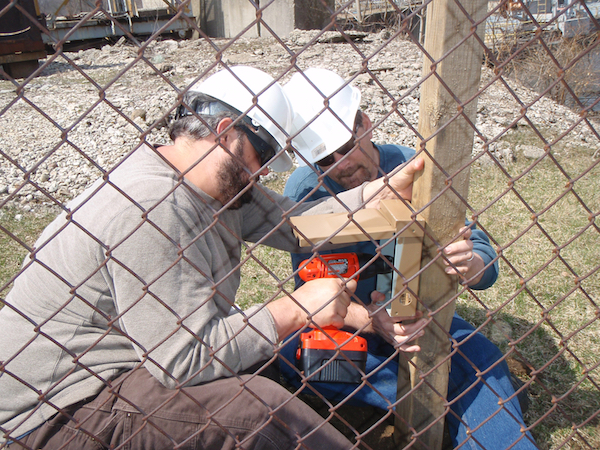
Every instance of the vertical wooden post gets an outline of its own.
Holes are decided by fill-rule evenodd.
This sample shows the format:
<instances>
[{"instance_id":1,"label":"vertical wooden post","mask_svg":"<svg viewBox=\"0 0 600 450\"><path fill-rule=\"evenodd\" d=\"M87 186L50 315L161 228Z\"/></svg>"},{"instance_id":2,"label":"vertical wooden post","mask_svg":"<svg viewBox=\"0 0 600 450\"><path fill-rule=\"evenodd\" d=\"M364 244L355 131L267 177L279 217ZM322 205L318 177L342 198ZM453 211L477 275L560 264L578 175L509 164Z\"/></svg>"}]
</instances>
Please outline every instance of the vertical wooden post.
<instances>
[{"instance_id":1,"label":"vertical wooden post","mask_svg":"<svg viewBox=\"0 0 600 450\"><path fill-rule=\"evenodd\" d=\"M356 0L355 5L356 5L357 13L357 20L359 24L362 24L363 20L363 16L361 8L361 4L360 0Z\"/></svg>"},{"instance_id":2,"label":"vertical wooden post","mask_svg":"<svg viewBox=\"0 0 600 450\"><path fill-rule=\"evenodd\" d=\"M463 41L472 31L473 21L481 20L486 14L487 0L470 0L461 2L466 14L457 6L455 0L434 0L426 10L425 49L429 56L424 55L423 75L428 78L422 86L420 96L420 115L418 131L425 141L419 143L419 149L424 147L425 169L414 182L412 205L418 210L428 204L421 214L425 218L427 232L423 244L422 268L437 256L440 245L448 244L465 222L466 206L450 187L465 199L468 193L469 167L459 171L471 159L474 131L465 118L460 116L448 123L459 111L459 105L463 104L464 115L475 123L477 99L465 104L477 91L480 79L483 50L473 35ZM421 274L419 288L420 308L433 313L434 319L419 342L422 350L413 356L408 367L401 367L398 385L398 398L406 397L396 407L399 417L396 421L398 443L403 446L413 442L414 448L442 449L445 408L448 384L450 343L447 335L454 312L454 302L441 309L457 292L457 279L445 275L443 262L440 258ZM478 36L484 37L485 22L477 27ZM402 372L407 369L410 373L410 382L402 378ZM436 78L441 78L450 91Z\"/></svg>"},{"instance_id":3,"label":"vertical wooden post","mask_svg":"<svg viewBox=\"0 0 600 450\"><path fill-rule=\"evenodd\" d=\"M204 0L191 0L189 4L191 8L192 14L199 29L206 30L205 15ZM192 39L196 40L200 38L200 34L195 28L192 33Z\"/></svg>"}]
</instances>

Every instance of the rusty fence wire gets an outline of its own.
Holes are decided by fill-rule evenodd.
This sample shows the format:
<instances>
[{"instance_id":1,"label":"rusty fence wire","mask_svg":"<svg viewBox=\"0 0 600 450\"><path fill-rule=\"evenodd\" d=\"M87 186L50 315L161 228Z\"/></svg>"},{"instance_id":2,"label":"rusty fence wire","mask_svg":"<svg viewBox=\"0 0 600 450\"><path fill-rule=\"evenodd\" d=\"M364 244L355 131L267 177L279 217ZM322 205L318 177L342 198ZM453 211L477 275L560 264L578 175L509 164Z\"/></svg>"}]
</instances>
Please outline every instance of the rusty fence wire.
<instances>
[{"instance_id":1,"label":"rusty fence wire","mask_svg":"<svg viewBox=\"0 0 600 450\"><path fill-rule=\"evenodd\" d=\"M355 448L495 448L583 449L600 448L600 308L600 232L597 221L600 208L600 93L599 2L489 1L483 17L470 17L459 1L450 2L471 31L469 37L482 56L479 83L472 98L461 98L436 70L460 50L466 39L434 58L424 38L437 0L418 2L310 2L320 25L280 33L270 14L277 2L246 2L240 25L213 26L219 17L238 11L226 2L209 2L201 20L190 2L170 3L165 14L152 20L158 27L147 33L134 33L140 5L98 1L83 11L46 16L16 0L0 4L0 21L16 14L28 30L40 30L46 49L27 62L25 47L0 60L0 268L1 321L0 336L0 448L35 448L24 432L56 417L101 448L137 446L149 428L166 439L163 448L214 448L202 439L213 425L221 431L231 448L256 445L256 436L274 423L286 430L285 407L261 398L261 377L270 377L284 386L291 400L304 402L320 415L313 432L337 428ZM283 86L297 73L316 67L333 70L362 93L360 107L372 125L353 136L416 150L435 171L495 252L475 274L453 276L457 288L433 309L409 283L419 277L421 285L441 283L428 277L430 264L459 269L443 249L464 239L464 229L443 241L425 226L419 226L435 250L416 274L394 270L401 287L396 296L413 295L428 322L425 333L440 332L448 346L437 367L420 366L420 359L390 346L377 355L382 364L406 365L412 384L397 398L378 384L379 367L369 372L334 346L333 353L360 374L334 396L312 380L333 364L330 354L312 377L300 371L295 355L280 358L281 342L252 320L265 316L265 306L284 296L294 299L294 272L288 252L269 247L294 214L294 206L280 211L281 223L261 227L262 210L255 212L251 223L262 231L253 233L230 224L232 203L218 206L199 195L210 219L182 219L196 237L185 243L163 229L166 199L187 186L181 176L160 202L150 205L138 201L139 192L122 191L119 167L132 163L146 145L169 145L168 127L191 87L219 70L241 65L262 69ZM90 391L76 401L90 401L103 387L125 405L124 412L143 417L120 443L90 431L91 419L77 415L62 393L74 384ZM236 396L246 394L267 409L263 425L239 437L220 419L226 404L209 406L185 390L191 385L209 386L217 377L237 380ZM469 160L450 172L438 164L430 146L459 120L473 138ZM182 439L162 422L163 413L177 396L186 395L209 422ZM475 336L462 341L438 319L451 308L499 350L501 357L480 368L468 352L478 352ZM119 391L129 373L147 370L172 392L150 408ZM97 225L112 213L95 209L94 196L111 189L134 210L122 224L106 223L115 241L105 242ZM423 85L433 78L453 101L430 135L419 121L436 114L421 110ZM288 137L287 151L295 163L291 171L265 174L249 186L275 203L292 172L305 160ZM443 411L423 423L413 423L400 404L424 390ZM441 367L467 371L474 377L450 399L430 382ZM230 247L223 247L224 254L203 255L214 267L200 265L193 251L217 231L228 234ZM208 314L216 323L229 312L241 316L239 329L220 330L230 338L217 341L199 317ZM479 431L487 425L518 428L517 438L508 442L484 443ZM514 397L506 399L486 376L507 363ZM475 421L457 412L456 406L470 403L484 387L493 394L485 408L474 411ZM384 241L354 217L360 208L345 208L346 222L360 227L380 254ZM142 231L173 245L168 260L149 243L134 239ZM499 278L481 290L472 280L496 264ZM259 357L236 343L244 334L253 336ZM412 212L422 214L445 197L438 192ZM101 38L86 38L91 23L113 30ZM198 298L179 299L197 280L203 285ZM173 285L163 285L183 264L188 277ZM319 171L314 188L336 196ZM109 276L113 270L130 283L123 293ZM69 337L60 325L65 323L86 331ZM504 405L518 398L523 418ZM148 343L137 340L143 327L153 329ZM145 313L168 319L139 324ZM368 390L376 400L369 405L359 394ZM369 336L369 323L350 334ZM61 35L55 32L61 19L70 23ZM106 403L96 402L88 414L104 410ZM280 366L293 373L295 384L281 374ZM448 421L467 431L457 437ZM291 446L310 447L307 436ZM449 363L462 356L466 369ZM6 30L0 38L10 38L20 30ZM124 248L136 255L128 265ZM71 248L61 241L61 235L69 236ZM322 248L315 242L308 255ZM241 361L260 362L248 368ZM303 12L290 7L294 18ZM308 329L291 330L295 337ZM47 448L67 448L51 442ZM365 297L353 300L364 307ZM428 356L437 349L422 348Z\"/></svg>"}]
</instances>

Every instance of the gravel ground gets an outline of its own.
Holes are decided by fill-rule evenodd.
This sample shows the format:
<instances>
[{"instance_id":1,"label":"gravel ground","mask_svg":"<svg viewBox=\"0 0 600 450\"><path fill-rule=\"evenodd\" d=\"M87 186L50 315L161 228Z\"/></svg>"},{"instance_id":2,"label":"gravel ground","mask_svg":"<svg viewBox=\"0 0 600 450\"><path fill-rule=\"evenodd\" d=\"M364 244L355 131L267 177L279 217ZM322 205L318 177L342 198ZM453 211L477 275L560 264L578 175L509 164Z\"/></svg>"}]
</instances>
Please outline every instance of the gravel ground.
<instances>
[{"instance_id":1,"label":"gravel ground","mask_svg":"<svg viewBox=\"0 0 600 450\"><path fill-rule=\"evenodd\" d=\"M254 65L285 81L289 78L290 54L295 52L297 68L322 67L334 70L344 77L354 77L354 84L362 90L362 107L378 125L374 132L374 141L414 146L419 109L419 82L421 78L422 56L417 46L403 38L390 39L390 31L384 30L377 33L360 33L352 44L336 42L337 33L327 33L317 38L318 32L295 32L282 44L271 38L239 39L232 44L227 40L164 40L145 43L143 51L123 39L114 45L49 56L40 75L20 87L0 79L0 201L9 200L27 211L51 202L47 195L34 186L40 186L50 195L61 201L72 198L134 147L144 138L152 142L167 142L166 127L169 113L176 107L178 91L219 68L219 63ZM477 126L479 134L489 139L496 136L508 127L516 127L521 108L501 81L497 81L485 88L479 99ZM541 99L527 109L527 117L536 126L551 126L558 132L566 131L577 119L577 115L547 99ZM598 142L586 125L579 125L565 139L577 143ZM499 144L491 147L499 159L509 161L515 158L515 150ZM510 86L525 106L537 97L533 92L516 85ZM368 57L371 74L359 73L364 57ZM489 84L493 74L485 67L482 78L482 86ZM398 114L387 115L392 105L392 98L398 99ZM474 153L481 151L482 138L476 137ZM24 182L26 171L32 171L29 184ZM521 118L518 125L527 123Z\"/></svg>"}]
</instances>

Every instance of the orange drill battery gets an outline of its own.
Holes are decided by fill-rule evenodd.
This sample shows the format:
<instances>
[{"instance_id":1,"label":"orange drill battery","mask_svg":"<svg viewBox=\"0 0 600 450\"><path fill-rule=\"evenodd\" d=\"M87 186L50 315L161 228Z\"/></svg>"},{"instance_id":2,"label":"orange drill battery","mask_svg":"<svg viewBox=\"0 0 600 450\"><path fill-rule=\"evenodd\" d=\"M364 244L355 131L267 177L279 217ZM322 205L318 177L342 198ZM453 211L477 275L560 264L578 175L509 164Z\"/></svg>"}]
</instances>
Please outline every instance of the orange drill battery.
<instances>
[{"instance_id":1,"label":"orange drill battery","mask_svg":"<svg viewBox=\"0 0 600 450\"><path fill-rule=\"evenodd\" d=\"M325 382L360 383L366 367L367 351L367 343L365 339L359 336L355 336L351 333L339 330L334 327L323 327L323 331L314 329L301 334L299 347L297 351L296 360L297 367L310 382Z\"/></svg>"}]
</instances>

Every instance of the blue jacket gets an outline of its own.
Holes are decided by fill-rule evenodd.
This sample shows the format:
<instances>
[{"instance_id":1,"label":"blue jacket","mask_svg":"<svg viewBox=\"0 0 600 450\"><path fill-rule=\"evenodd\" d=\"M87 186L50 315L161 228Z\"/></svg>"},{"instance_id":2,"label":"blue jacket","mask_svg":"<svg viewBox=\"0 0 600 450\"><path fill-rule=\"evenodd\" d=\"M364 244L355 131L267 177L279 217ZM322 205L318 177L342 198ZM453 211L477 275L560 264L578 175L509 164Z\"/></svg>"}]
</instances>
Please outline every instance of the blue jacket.
<instances>
[{"instance_id":1,"label":"blue jacket","mask_svg":"<svg viewBox=\"0 0 600 450\"><path fill-rule=\"evenodd\" d=\"M336 193L343 192L344 188L328 177L323 178L323 185L313 192L314 188L319 184L318 177L323 173L318 166L302 166L295 170L291 175L285 186L284 195L296 201L314 200L331 195L329 191ZM488 237L473 224L465 223L473 228L471 239L474 245L474 251L480 255L487 267L481 280L475 285L471 286L472 289L483 290L493 285L498 277L498 263L489 264L496 256L496 252L490 244ZM404 163L415 155L415 151L410 148L392 144L375 145L379 152L380 160L380 167L383 173L389 173L399 165ZM365 303L370 303L370 293L376 289L376 277L358 281L356 295ZM362 242L354 245L334 250L336 253L349 252L376 254L375 246L370 242ZM312 253L305 254L291 254L294 271L298 268L301 262L310 257ZM295 279L297 287L303 283L297 275Z\"/></svg>"}]
</instances>

